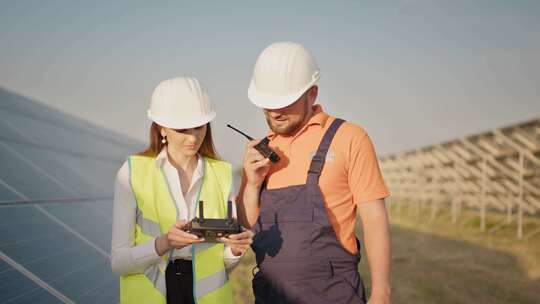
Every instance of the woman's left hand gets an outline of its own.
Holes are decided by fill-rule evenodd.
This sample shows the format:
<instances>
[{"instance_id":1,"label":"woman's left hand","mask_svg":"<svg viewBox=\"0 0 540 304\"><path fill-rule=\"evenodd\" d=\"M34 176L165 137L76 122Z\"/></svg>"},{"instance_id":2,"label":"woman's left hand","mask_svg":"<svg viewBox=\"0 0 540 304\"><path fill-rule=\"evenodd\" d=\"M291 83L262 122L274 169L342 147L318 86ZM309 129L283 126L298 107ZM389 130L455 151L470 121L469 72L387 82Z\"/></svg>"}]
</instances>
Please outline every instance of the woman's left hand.
<instances>
[{"instance_id":1,"label":"woman's left hand","mask_svg":"<svg viewBox=\"0 0 540 304\"><path fill-rule=\"evenodd\" d=\"M252 243L254 234L252 231L242 227L243 232L236 234L232 234L227 237L223 237L219 240L223 243L230 246L232 251L233 255L238 256L243 255Z\"/></svg>"}]
</instances>

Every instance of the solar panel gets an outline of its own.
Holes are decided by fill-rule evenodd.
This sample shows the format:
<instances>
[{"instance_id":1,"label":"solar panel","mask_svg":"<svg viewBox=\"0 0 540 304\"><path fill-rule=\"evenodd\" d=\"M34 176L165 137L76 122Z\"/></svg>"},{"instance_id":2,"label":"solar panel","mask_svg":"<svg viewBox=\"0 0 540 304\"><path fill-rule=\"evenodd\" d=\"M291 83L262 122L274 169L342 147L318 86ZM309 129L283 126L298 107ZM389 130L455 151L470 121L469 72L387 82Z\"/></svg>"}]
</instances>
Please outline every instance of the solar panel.
<instances>
[{"instance_id":1,"label":"solar panel","mask_svg":"<svg viewBox=\"0 0 540 304\"><path fill-rule=\"evenodd\" d=\"M0 279L3 283L0 286L0 303L62 303L62 301L57 298L48 291L22 274L22 273L1 260L0 261Z\"/></svg>"},{"instance_id":2,"label":"solar panel","mask_svg":"<svg viewBox=\"0 0 540 304\"><path fill-rule=\"evenodd\" d=\"M115 173L127 155L142 148L141 143L127 139L123 136L62 113L24 97L0 88L0 185L0 303L118 303L118 277L111 272L109 256L112 219L112 193Z\"/></svg>"}]
</instances>

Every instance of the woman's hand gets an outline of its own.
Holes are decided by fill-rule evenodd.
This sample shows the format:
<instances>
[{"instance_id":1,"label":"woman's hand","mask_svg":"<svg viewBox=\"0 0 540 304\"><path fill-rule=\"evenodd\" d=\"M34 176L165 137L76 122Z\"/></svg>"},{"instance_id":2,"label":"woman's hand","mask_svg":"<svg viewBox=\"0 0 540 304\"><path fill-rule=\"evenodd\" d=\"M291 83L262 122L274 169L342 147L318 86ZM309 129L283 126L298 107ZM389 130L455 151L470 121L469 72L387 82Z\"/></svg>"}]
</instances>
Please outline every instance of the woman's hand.
<instances>
[{"instance_id":1,"label":"woman's hand","mask_svg":"<svg viewBox=\"0 0 540 304\"><path fill-rule=\"evenodd\" d=\"M167 233L162 235L158 237L155 244L157 253L162 256L168 251L174 249L180 249L191 244L204 242L204 238L199 238L195 235L188 233L181 228L189 222L184 220L179 220L171 227Z\"/></svg>"},{"instance_id":2,"label":"woman's hand","mask_svg":"<svg viewBox=\"0 0 540 304\"><path fill-rule=\"evenodd\" d=\"M231 247L231 250L234 256L242 256L252 243L254 234L252 231L242 227L243 232L236 234L232 234L227 237L220 238L220 241Z\"/></svg>"},{"instance_id":3,"label":"woman's hand","mask_svg":"<svg viewBox=\"0 0 540 304\"><path fill-rule=\"evenodd\" d=\"M179 220L171 227L166 235L168 241L172 248L176 249L180 249L191 244L204 242L204 238L199 238L198 236L189 233L183 230L183 227L189 222L184 220Z\"/></svg>"}]
</instances>

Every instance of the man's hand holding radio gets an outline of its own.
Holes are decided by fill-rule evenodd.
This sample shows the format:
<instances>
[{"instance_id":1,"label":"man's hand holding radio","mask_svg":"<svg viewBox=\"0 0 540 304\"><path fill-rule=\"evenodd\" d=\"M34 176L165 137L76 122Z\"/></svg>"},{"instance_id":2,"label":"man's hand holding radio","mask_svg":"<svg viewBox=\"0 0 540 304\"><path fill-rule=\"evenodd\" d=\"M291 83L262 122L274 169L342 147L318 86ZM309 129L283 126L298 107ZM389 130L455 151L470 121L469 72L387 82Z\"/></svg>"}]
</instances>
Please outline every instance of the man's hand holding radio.
<instances>
[{"instance_id":1,"label":"man's hand holding radio","mask_svg":"<svg viewBox=\"0 0 540 304\"><path fill-rule=\"evenodd\" d=\"M248 185L258 189L264 180L270 168L272 163L269 159L264 157L261 153L254 148L259 142L259 140L253 140L246 144L244 155L243 166L247 184Z\"/></svg>"}]
</instances>

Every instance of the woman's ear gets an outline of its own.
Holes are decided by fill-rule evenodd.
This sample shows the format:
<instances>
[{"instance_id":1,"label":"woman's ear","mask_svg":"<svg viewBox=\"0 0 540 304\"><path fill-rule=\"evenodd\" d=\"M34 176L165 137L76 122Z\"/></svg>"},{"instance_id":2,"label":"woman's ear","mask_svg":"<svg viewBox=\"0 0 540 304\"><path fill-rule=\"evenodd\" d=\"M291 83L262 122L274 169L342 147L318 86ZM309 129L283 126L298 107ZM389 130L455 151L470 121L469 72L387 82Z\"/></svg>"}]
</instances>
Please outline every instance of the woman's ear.
<instances>
[{"instance_id":1,"label":"woman's ear","mask_svg":"<svg viewBox=\"0 0 540 304\"><path fill-rule=\"evenodd\" d=\"M160 134L162 137L166 137L167 133L166 135L166 131L163 127L159 126L158 125L158 129L160 133Z\"/></svg>"}]
</instances>

